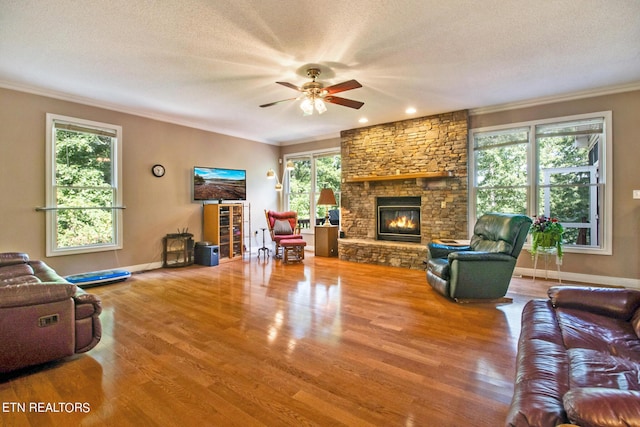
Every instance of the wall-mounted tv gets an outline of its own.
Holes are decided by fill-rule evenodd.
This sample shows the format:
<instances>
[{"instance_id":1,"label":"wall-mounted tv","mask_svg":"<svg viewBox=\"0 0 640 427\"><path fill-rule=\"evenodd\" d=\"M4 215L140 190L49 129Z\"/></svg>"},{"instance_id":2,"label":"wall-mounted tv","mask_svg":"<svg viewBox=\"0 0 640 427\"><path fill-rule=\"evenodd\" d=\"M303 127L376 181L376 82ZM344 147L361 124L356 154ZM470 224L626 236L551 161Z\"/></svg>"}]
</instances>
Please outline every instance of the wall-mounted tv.
<instances>
[{"instance_id":1,"label":"wall-mounted tv","mask_svg":"<svg viewBox=\"0 0 640 427\"><path fill-rule=\"evenodd\" d=\"M194 201L200 201L204 202L217 200L218 201L242 201L246 200L246 170L232 169L209 167L194 167L192 191Z\"/></svg>"}]
</instances>

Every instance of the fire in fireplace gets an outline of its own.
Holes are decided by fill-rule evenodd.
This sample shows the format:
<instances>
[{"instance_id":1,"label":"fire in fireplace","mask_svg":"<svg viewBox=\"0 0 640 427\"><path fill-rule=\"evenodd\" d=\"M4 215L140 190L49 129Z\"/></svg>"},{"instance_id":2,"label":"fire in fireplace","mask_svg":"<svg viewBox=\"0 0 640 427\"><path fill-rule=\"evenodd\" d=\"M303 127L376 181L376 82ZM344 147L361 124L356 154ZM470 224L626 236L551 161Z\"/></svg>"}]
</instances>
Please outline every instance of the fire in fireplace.
<instances>
[{"instance_id":1,"label":"fire in fireplace","mask_svg":"<svg viewBox=\"0 0 640 427\"><path fill-rule=\"evenodd\" d=\"M400 216L395 218L389 221L387 227L392 230L395 230L401 232L404 230L412 230L417 227L417 223L412 219L405 215Z\"/></svg>"},{"instance_id":2,"label":"fire in fireplace","mask_svg":"<svg viewBox=\"0 0 640 427\"><path fill-rule=\"evenodd\" d=\"M420 221L421 203L421 197L379 197L376 199L377 209L377 239L406 242L415 242L419 243L421 239Z\"/></svg>"}]
</instances>

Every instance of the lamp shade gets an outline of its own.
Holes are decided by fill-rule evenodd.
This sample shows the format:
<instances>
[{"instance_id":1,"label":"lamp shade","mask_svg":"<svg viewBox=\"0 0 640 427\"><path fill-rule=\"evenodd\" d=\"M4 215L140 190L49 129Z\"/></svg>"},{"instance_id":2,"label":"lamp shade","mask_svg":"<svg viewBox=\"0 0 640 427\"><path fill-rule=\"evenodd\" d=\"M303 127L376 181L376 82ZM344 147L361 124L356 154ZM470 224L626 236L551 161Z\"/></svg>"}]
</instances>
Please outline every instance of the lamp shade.
<instances>
[{"instance_id":1,"label":"lamp shade","mask_svg":"<svg viewBox=\"0 0 640 427\"><path fill-rule=\"evenodd\" d=\"M322 188L317 204L320 205L331 205L329 206L337 205L336 199L333 190L329 188L324 188L323 190Z\"/></svg>"}]
</instances>

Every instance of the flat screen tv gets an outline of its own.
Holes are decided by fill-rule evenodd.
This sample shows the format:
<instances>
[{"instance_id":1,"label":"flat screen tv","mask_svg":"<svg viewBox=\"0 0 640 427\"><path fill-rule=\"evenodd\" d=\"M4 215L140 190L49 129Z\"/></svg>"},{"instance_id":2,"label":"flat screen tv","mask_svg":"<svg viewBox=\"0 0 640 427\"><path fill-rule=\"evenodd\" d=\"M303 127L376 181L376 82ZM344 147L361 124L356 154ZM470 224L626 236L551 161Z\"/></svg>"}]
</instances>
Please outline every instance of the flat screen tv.
<instances>
[{"instance_id":1,"label":"flat screen tv","mask_svg":"<svg viewBox=\"0 0 640 427\"><path fill-rule=\"evenodd\" d=\"M242 201L246 200L246 170L231 169L210 167L194 167L193 180L193 200L198 202L215 201Z\"/></svg>"}]
</instances>

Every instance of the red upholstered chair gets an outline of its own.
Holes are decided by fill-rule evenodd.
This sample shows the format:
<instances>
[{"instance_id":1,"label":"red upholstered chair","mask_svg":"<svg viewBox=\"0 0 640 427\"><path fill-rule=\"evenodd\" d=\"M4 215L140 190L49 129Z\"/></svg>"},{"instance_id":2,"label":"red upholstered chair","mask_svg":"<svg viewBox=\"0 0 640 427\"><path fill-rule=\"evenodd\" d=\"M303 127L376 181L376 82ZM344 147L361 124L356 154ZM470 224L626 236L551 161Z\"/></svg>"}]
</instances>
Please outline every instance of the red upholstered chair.
<instances>
[{"instance_id":1,"label":"red upholstered chair","mask_svg":"<svg viewBox=\"0 0 640 427\"><path fill-rule=\"evenodd\" d=\"M276 257L280 257L280 241L291 239L302 239L302 235L300 233L300 229L297 223L297 212L292 211L284 212L278 212L267 210L265 210L265 215L271 238L274 241L276 246L275 251Z\"/></svg>"}]
</instances>

